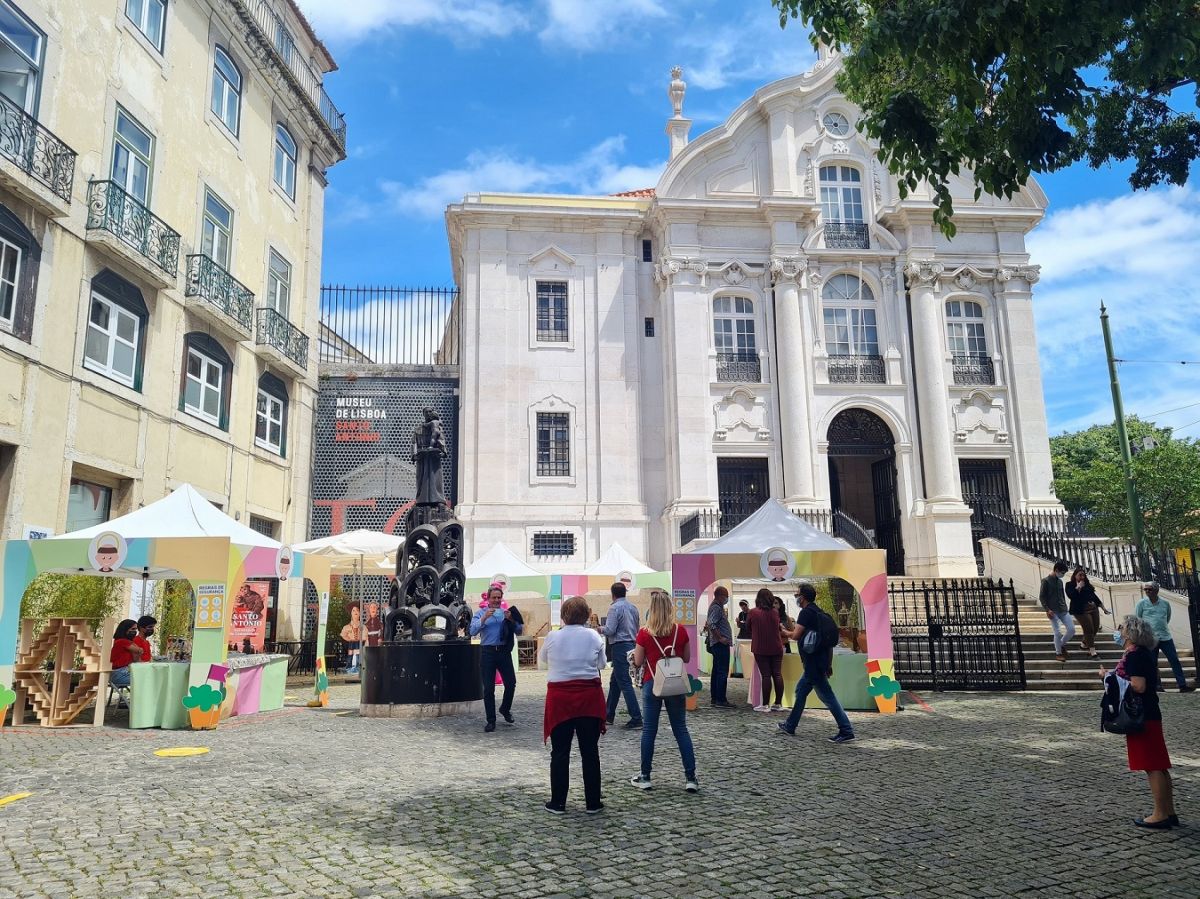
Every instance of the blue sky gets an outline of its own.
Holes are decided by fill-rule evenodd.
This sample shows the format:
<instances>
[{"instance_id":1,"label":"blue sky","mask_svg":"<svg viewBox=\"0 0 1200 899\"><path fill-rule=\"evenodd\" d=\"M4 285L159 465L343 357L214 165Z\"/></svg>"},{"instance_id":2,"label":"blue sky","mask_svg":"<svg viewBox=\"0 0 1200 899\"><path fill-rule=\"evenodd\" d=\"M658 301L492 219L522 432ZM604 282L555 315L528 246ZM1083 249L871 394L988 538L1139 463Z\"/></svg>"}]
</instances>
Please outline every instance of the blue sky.
<instances>
[{"instance_id":1,"label":"blue sky","mask_svg":"<svg viewBox=\"0 0 1200 899\"><path fill-rule=\"evenodd\" d=\"M452 284L442 210L467 192L480 190L606 193L653 185L666 160L669 68L682 64L688 86L685 113L694 120L692 138L721 121L761 84L809 68L814 56L801 29L781 30L767 0L379 0L299 0L341 66L325 83L349 124L348 159L331 170L326 205L324 282L435 287ZM1200 437L1200 365L1150 364L1152 360L1200 360L1200 315L1194 265L1200 258L1200 193L1191 187L1132 193L1124 169L1094 171L1081 165L1039 180L1051 200L1050 214L1029 240L1033 261L1042 265L1043 279L1035 288L1040 353L1051 433L1112 419L1111 402L1097 315L1101 297L1110 307L1118 356L1132 360L1120 372L1128 411L1182 429L1181 436Z\"/></svg>"}]
</instances>

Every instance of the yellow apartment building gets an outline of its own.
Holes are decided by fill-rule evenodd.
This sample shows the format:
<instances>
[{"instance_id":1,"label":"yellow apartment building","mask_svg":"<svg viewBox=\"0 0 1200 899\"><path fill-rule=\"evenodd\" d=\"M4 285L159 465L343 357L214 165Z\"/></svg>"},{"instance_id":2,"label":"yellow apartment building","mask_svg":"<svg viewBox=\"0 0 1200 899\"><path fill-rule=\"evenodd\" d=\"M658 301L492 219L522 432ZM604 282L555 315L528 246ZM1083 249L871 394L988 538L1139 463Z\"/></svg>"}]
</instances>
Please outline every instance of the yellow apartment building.
<instances>
[{"instance_id":1,"label":"yellow apartment building","mask_svg":"<svg viewBox=\"0 0 1200 899\"><path fill-rule=\"evenodd\" d=\"M124 514L187 482L240 521L288 543L307 538L325 171L345 157L345 123L321 84L336 64L291 0L0 0L0 537L61 533ZM292 638L300 628L301 595L282 596L275 637Z\"/></svg>"}]
</instances>

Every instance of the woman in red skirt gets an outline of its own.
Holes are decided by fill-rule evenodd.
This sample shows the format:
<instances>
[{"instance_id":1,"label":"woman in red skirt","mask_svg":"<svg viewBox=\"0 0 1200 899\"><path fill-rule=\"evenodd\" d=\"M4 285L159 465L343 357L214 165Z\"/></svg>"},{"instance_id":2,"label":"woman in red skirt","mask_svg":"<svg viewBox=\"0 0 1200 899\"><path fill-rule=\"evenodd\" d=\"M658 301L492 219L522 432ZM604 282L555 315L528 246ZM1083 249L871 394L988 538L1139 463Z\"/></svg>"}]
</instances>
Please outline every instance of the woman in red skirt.
<instances>
[{"instance_id":1,"label":"woman in red skirt","mask_svg":"<svg viewBox=\"0 0 1200 899\"><path fill-rule=\"evenodd\" d=\"M1141 696L1143 702L1145 726L1140 733L1126 735L1128 763L1130 771L1146 771L1155 807L1152 814L1134 819L1135 826L1157 830L1167 830L1180 824L1174 805L1172 782L1169 771L1171 766L1163 733L1162 718L1158 696L1158 671L1153 649L1157 642L1150 625L1145 621L1134 616L1126 616L1120 628L1119 633L1125 652L1115 669L1117 674L1130 682L1129 688Z\"/></svg>"}]
</instances>

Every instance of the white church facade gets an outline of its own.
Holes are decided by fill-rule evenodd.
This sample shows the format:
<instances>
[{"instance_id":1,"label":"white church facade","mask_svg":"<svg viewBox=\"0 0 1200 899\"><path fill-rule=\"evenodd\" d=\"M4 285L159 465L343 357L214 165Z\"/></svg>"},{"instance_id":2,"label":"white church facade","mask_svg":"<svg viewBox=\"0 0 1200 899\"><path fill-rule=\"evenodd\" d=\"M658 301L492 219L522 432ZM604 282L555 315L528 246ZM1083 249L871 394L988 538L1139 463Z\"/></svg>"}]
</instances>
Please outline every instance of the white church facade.
<instances>
[{"instance_id":1,"label":"white church facade","mask_svg":"<svg viewBox=\"0 0 1200 899\"><path fill-rule=\"evenodd\" d=\"M981 196L967 180L954 184L957 235L950 241L934 226L931 196L920 190L901 200L895 181L876 160L872 144L853 129L857 114L834 86L838 60L823 58L812 71L764 86L722 125L689 143L679 71L671 85L670 161L654 189L607 197L473 194L446 212L455 277L460 293L461 356L458 511L472 556L500 541L541 571L579 571L616 541L657 569L668 565L671 553L729 530L771 496L795 510L840 510L862 524L887 551L891 574L969 576L977 572L972 529L986 509L1056 509L1032 302L1038 271L1026 252L1025 236L1043 217L1047 199L1034 183L1009 200Z\"/></svg>"}]
</instances>

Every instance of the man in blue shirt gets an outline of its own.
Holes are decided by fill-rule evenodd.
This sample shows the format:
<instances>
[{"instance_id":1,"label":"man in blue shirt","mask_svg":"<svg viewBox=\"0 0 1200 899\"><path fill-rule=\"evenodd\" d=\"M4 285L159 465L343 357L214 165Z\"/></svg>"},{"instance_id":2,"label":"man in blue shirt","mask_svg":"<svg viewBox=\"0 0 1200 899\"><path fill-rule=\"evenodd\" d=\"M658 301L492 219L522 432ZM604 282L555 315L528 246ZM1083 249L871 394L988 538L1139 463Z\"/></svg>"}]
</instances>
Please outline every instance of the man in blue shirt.
<instances>
[{"instance_id":1,"label":"man in blue shirt","mask_svg":"<svg viewBox=\"0 0 1200 899\"><path fill-rule=\"evenodd\" d=\"M485 732L493 732L496 727L495 681L498 670L504 686L500 714L509 725L514 723L511 708L515 691L516 678L511 651L506 645L508 638L506 623L509 617L509 612L501 608L503 596L502 588L493 584L488 590L488 606L475 612L468 631L472 637L479 636L482 649L481 660L481 675L486 719Z\"/></svg>"},{"instance_id":2,"label":"man in blue shirt","mask_svg":"<svg viewBox=\"0 0 1200 899\"><path fill-rule=\"evenodd\" d=\"M1153 652L1155 666L1157 667L1160 650L1166 656L1176 680L1180 693L1192 692L1194 688L1188 685L1182 664L1179 659L1170 628L1171 614L1171 604L1160 597L1160 588L1157 582L1143 584L1144 597L1137 602L1134 611L1135 616L1149 623L1158 642Z\"/></svg>"},{"instance_id":3,"label":"man in blue shirt","mask_svg":"<svg viewBox=\"0 0 1200 899\"><path fill-rule=\"evenodd\" d=\"M623 583L613 583L610 589L612 601L604 626L604 632L611 644L613 665L607 700L607 723L612 725L622 694L631 719L624 727L631 729L642 728L642 717L636 691L632 683L627 655L633 650L640 625L640 617L637 609L627 598L627 589Z\"/></svg>"}]
</instances>

